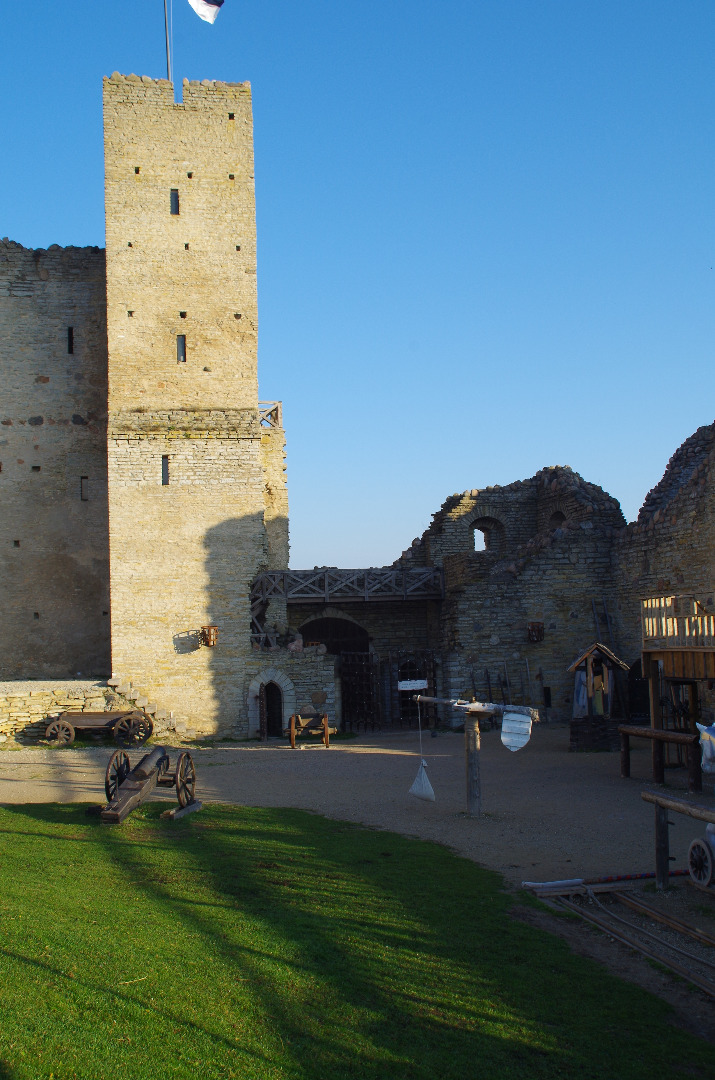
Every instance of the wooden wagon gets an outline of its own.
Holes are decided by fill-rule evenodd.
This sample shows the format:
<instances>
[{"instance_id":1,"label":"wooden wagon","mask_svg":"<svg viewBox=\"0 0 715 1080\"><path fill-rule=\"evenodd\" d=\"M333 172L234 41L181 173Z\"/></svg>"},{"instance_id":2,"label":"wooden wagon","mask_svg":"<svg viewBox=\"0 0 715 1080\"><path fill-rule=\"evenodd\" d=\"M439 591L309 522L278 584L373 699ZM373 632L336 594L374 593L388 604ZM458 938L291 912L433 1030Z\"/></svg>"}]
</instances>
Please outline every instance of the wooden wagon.
<instances>
[{"instance_id":1,"label":"wooden wagon","mask_svg":"<svg viewBox=\"0 0 715 1080\"><path fill-rule=\"evenodd\" d=\"M141 710L132 710L96 712L63 712L46 727L45 736L49 741L59 746L72 744L77 730L87 730L100 734L111 734L116 742L123 746L139 745L147 741L153 731L153 723L150 717Z\"/></svg>"}]
</instances>

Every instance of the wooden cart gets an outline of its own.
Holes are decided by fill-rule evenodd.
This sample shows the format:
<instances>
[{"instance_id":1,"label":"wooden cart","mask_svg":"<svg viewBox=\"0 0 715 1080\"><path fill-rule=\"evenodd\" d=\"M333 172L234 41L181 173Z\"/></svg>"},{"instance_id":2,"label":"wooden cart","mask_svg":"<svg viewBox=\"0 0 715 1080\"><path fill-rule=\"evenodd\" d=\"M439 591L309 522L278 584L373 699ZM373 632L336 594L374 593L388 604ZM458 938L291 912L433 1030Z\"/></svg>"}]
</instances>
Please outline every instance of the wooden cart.
<instances>
[{"instance_id":1,"label":"wooden cart","mask_svg":"<svg viewBox=\"0 0 715 1080\"><path fill-rule=\"evenodd\" d=\"M133 709L120 711L75 713L71 712L63 712L46 727L45 737L57 746L69 745L74 741L76 730L87 730L97 733L112 734L115 741L124 747L144 744L153 732L153 723L150 717L141 710Z\"/></svg>"}]
</instances>

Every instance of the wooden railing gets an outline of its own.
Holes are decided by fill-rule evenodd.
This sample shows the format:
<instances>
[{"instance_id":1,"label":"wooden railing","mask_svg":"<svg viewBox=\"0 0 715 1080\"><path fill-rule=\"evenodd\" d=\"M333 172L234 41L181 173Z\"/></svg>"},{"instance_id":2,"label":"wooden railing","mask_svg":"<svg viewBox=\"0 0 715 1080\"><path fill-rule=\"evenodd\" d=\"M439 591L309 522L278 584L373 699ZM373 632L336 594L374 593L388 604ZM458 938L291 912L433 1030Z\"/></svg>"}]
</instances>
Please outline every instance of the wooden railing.
<instances>
[{"instance_id":1,"label":"wooden railing","mask_svg":"<svg viewBox=\"0 0 715 1080\"><path fill-rule=\"evenodd\" d=\"M264 427L282 428L282 402L258 402L259 416L259 424Z\"/></svg>"},{"instance_id":2,"label":"wooden railing","mask_svg":"<svg viewBox=\"0 0 715 1080\"><path fill-rule=\"evenodd\" d=\"M441 569L432 567L408 569L379 568L359 569L337 569L269 571L259 576L252 585L251 601L267 602L273 598L280 598L290 602L320 601L325 602L341 602L407 601L429 599L441 599L443 595L443 581Z\"/></svg>"},{"instance_id":3,"label":"wooden railing","mask_svg":"<svg viewBox=\"0 0 715 1080\"><path fill-rule=\"evenodd\" d=\"M389 601L411 601L440 599L444 596L443 575L440 568L429 567L408 569L376 568L348 570L335 568L314 570L267 571L254 580L251 590L252 640L260 646L276 646L276 634L264 627L264 617L267 604L272 599L281 599L290 602L347 603Z\"/></svg>"},{"instance_id":4,"label":"wooden railing","mask_svg":"<svg viewBox=\"0 0 715 1080\"><path fill-rule=\"evenodd\" d=\"M699 601L692 595L675 595L649 598L641 600L642 637L644 651L667 650L715 649L715 615L708 613Z\"/></svg>"}]
</instances>

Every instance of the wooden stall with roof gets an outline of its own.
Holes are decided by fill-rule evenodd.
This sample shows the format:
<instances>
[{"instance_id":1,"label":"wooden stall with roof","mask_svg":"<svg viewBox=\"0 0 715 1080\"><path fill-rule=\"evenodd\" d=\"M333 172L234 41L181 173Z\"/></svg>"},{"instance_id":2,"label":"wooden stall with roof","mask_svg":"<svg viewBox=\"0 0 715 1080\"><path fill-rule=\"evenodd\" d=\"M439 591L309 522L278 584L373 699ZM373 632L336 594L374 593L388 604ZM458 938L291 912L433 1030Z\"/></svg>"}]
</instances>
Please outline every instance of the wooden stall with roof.
<instances>
[{"instance_id":1,"label":"wooden stall with roof","mask_svg":"<svg viewBox=\"0 0 715 1080\"><path fill-rule=\"evenodd\" d=\"M629 671L628 665L601 643L595 642L567 668L574 676L573 706L570 727L570 751L619 749L620 741L617 722L623 717L625 695L623 686L624 674Z\"/></svg>"},{"instance_id":2,"label":"wooden stall with roof","mask_svg":"<svg viewBox=\"0 0 715 1080\"><path fill-rule=\"evenodd\" d=\"M708 682L715 680L715 617L694 595L671 595L647 598L641 601L642 640L642 673L649 681L651 726L656 729L671 728L677 731L696 732L695 722L700 719L702 693Z\"/></svg>"}]
</instances>

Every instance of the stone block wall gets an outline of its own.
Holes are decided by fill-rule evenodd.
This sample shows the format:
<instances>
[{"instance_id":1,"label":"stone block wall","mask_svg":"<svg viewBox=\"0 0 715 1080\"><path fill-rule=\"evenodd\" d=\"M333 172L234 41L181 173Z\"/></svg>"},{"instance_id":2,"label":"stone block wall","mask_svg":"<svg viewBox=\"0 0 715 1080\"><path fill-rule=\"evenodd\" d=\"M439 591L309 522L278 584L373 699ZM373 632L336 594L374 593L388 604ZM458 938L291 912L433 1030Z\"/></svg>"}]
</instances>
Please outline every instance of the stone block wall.
<instances>
[{"instance_id":1,"label":"stone block wall","mask_svg":"<svg viewBox=\"0 0 715 1080\"><path fill-rule=\"evenodd\" d=\"M109 673L109 616L106 445L107 350L105 308L105 256L98 248L28 249L6 240L0 241L0 378L3 382L0 409L0 580L3 616L0 626L0 678L42 677L59 678Z\"/></svg>"},{"instance_id":2,"label":"stone block wall","mask_svg":"<svg viewBox=\"0 0 715 1080\"><path fill-rule=\"evenodd\" d=\"M322 692L326 694L326 702L320 708L328 713L331 720L340 720L340 708L339 685L335 675L336 663L335 657L322 653L316 646L295 651L289 649L255 650L253 660L248 666L249 681L246 690L246 701L248 717L247 726L239 728L241 736L256 736L259 731L259 718L258 695L261 683L275 682L281 689L283 700L283 720L285 730L291 714L311 705L313 692Z\"/></svg>"},{"instance_id":3,"label":"stone block wall","mask_svg":"<svg viewBox=\"0 0 715 1080\"><path fill-rule=\"evenodd\" d=\"M44 681L24 681L0 682L0 743L17 742L33 742L43 737L48 722L60 712L91 712L108 711L127 707L127 703L102 682L73 680L48 680Z\"/></svg>"},{"instance_id":4,"label":"stone block wall","mask_svg":"<svg viewBox=\"0 0 715 1080\"><path fill-rule=\"evenodd\" d=\"M169 82L115 74L104 83L109 384L108 455L112 609L112 663L114 674L129 677L159 708L175 712L196 734L232 734L247 726L245 692L251 649L249 591L254 576L268 567L272 540L278 557L286 558L282 431L266 435L258 417L256 257L251 100L249 84L184 83L183 103L177 105ZM217 647L201 646L200 628L208 624L220 627Z\"/></svg>"}]
</instances>

